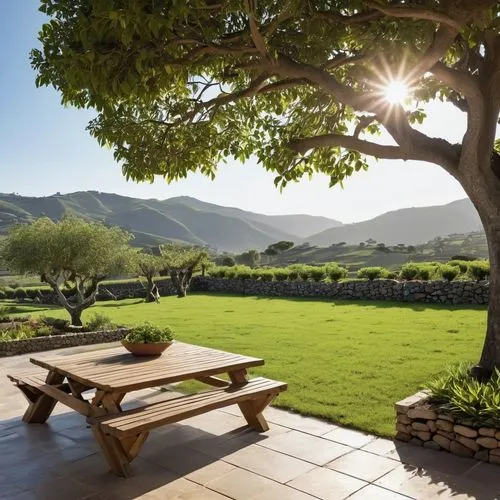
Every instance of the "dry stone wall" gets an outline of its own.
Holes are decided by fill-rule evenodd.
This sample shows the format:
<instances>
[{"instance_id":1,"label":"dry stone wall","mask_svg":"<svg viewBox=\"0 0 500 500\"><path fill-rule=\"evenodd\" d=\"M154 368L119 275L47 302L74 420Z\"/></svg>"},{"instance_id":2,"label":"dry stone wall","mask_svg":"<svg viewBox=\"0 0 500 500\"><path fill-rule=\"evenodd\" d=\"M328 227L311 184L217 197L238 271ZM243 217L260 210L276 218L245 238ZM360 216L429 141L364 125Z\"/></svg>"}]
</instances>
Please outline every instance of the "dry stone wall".
<instances>
[{"instance_id":1,"label":"dry stone wall","mask_svg":"<svg viewBox=\"0 0 500 500\"><path fill-rule=\"evenodd\" d=\"M424 392L420 392L395 404L396 416L396 439L420 446L450 452L456 455L500 465L500 429L491 427L478 427L467 421L456 421L453 416L439 411L427 404L428 394Z\"/></svg>"},{"instance_id":2,"label":"dry stone wall","mask_svg":"<svg viewBox=\"0 0 500 500\"><path fill-rule=\"evenodd\" d=\"M394 280L365 280L331 283L307 281L263 281L251 279L235 279L204 277L197 276L192 280L191 291L211 293L222 293L261 296L292 297L311 297L356 300L367 300L434 303L443 304L487 304L489 296L489 283L484 281L480 282L468 281L449 282L443 281L411 281L405 282ZM145 286L139 282L119 282L111 284L101 285L98 300L108 300L145 297ZM175 295L176 291L167 277L156 282L161 296ZM57 298L52 292L43 292L43 303L57 303Z\"/></svg>"}]
</instances>

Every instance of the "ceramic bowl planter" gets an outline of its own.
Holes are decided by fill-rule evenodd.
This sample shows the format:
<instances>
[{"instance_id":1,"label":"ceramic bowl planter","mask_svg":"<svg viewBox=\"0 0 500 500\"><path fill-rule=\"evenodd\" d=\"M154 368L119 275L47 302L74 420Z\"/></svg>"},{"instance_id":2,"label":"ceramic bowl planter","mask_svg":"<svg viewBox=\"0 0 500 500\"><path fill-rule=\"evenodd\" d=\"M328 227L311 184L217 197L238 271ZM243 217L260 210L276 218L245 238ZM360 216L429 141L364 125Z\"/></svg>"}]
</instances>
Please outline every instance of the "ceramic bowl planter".
<instances>
[{"instance_id":1,"label":"ceramic bowl planter","mask_svg":"<svg viewBox=\"0 0 500 500\"><path fill-rule=\"evenodd\" d=\"M159 327L147 322L133 327L129 332L126 337L122 339L122 345L131 353L136 356L159 356L173 343L174 335L173 329L169 326Z\"/></svg>"},{"instance_id":2,"label":"ceramic bowl planter","mask_svg":"<svg viewBox=\"0 0 500 500\"><path fill-rule=\"evenodd\" d=\"M158 356L162 354L173 342L142 343L132 343L122 340L122 345L131 353L136 356Z\"/></svg>"}]
</instances>

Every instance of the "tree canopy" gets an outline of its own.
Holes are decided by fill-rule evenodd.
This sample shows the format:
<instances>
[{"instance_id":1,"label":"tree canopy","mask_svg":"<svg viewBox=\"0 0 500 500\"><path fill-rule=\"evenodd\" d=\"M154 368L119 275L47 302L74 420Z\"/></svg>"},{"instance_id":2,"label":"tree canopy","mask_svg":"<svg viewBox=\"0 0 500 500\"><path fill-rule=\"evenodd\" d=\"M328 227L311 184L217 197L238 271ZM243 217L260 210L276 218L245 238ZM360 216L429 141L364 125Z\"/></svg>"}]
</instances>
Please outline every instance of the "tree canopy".
<instances>
[{"instance_id":1,"label":"tree canopy","mask_svg":"<svg viewBox=\"0 0 500 500\"><path fill-rule=\"evenodd\" d=\"M500 144L495 138L500 109L500 4L497 0L320 0L154 0L41 0L41 10L51 18L39 33L42 47L31 52L38 85L53 85L61 94L63 103L97 110L97 117L88 126L101 145L110 145L127 178L152 181L157 174L172 182L194 171L213 177L220 162L232 157L245 162L253 154L266 169L276 173L275 183L280 186L319 171L329 176L331 185L342 183L350 174L367 168L367 157L423 161L437 164L458 180L478 210L488 238L492 269L488 332L480 363L489 370L500 365ZM460 144L422 134L417 125L426 117L421 104L439 98L465 113L467 128ZM390 85L409 88L408 103L391 102L386 93ZM389 141L382 142L374 137L383 132Z\"/></svg>"},{"instance_id":2,"label":"tree canopy","mask_svg":"<svg viewBox=\"0 0 500 500\"><path fill-rule=\"evenodd\" d=\"M22 274L38 274L40 279L52 287L62 305L67 309L72 318L72 325L81 326L80 314L83 310L95 302L99 282L110 276L123 272L127 265L129 252L128 245L131 235L122 229L115 227L108 228L102 224L89 222L82 219L66 217L57 223L44 216L28 225L18 225L11 229L1 248L2 259L6 262L9 270ZM71 289L70 297L66 297L62 289L64 285Z\"/></svg>"}]
</instances>

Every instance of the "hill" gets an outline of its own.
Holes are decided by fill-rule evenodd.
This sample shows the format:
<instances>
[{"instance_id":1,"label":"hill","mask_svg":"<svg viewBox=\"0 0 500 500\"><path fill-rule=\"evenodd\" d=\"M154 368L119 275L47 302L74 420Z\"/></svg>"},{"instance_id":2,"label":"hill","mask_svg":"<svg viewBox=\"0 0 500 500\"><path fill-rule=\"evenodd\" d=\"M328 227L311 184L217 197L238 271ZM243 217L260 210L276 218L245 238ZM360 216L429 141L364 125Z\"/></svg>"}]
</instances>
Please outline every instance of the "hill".
<instances>
[{"instance_id":1,"label":"hill","mask_svg":"<svg viewBox=\"0 0 500 500\"><path fill-rule=\"evenodd\" d=\"M29 222L41 216L47 216L55 220L59 219L65 214L73 214L84 218L121 226L134 234L134 244L138 246L154 245L171 241L179 241L191 244L207 246L221 251L240 252L249 248L264 249L270 244L280 240L298 241L312 233L339 226L341 223L332 219L303 215L269 216L246 211L235 208L219 206L188 197L180 197L164 200L131 198L114 194L89 191L43 197L28 197L11 194L0 194L0 235L5 234L10 226L17 223Z\"/></svg>"},{"instance_id":2,"label":"hill","mask_svg":"<svg viewBox=\"0 0 500 500\"><path fill-rule=\"evenodd\" d=\"M440 237L458 233L467 233L481 230L482 226L476 210L468 199L463 199L446 205L417 208L410 208L389 212L370 220L352 224L348 224L326 230L305 238L311 245L322 246L328 246L334 243L343 242L350 244L357 244L371 239L389 245L405 244L410 245L415 245Z\"/></svg>"}]
</instances>

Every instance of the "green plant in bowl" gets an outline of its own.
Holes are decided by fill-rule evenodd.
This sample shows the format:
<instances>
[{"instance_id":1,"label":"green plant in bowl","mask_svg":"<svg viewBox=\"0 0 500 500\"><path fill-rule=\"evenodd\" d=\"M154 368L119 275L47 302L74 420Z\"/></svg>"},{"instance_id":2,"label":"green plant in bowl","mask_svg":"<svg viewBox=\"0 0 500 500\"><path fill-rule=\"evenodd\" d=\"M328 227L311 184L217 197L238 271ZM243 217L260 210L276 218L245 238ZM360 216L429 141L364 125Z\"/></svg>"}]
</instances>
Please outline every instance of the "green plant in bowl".
<instances>
[{"instance_id":1,"label":"green plant in bowl","mask_svg":"<svg viewBox=\"0 0 500 500\"><path fill-rule=\"evenodd\" d=\"M149 322L145 322L132 328L122 341L125 348L133 354L138 356L159 355L172 344L174 337L174 330L169 326L159 327Z\"/></svg>"}]
</instances>

